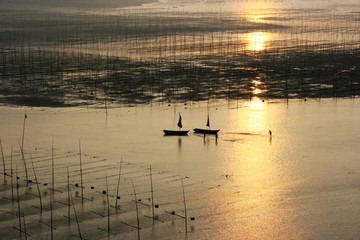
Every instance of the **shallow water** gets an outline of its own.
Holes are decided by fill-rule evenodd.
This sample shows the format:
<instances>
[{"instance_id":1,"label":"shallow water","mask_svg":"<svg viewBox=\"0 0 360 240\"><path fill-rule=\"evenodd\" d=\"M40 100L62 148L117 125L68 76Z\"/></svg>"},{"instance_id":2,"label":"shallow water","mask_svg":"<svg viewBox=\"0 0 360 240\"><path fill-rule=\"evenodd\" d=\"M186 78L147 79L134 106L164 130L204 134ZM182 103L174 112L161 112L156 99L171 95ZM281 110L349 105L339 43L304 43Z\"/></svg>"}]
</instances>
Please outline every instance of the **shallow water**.
<instances>
[{"instance_id":1,"label":"shallow water","mask_svg":"<svg viewBox=\"0 0 360 240\"><path fill-rule=\"evenodd\" d=\"M73 239L81 237L87 239L138 239L136 206L140 217L140 239L360 239L359 198L360 166L358 162L360 139L359 70L359 1L297 1L160 1L128 9L77 10L62 9L0 10L0 103L0 136L4 155L6 176L1 175L0 200L0 235L10 239L19 239L19 227L34 239ZM208 113L212 128L221 129L218 137L197 135L191 131L195 127L205 127ZM164 136L162 129L176 129L179 113L183 116L183 128L190 130L189 136ZM182 181L184 185L188 225L185 233ZM24 155L26 167L20 150L24 124ZM42 196L43 212L40 211L38 187ZM119 191L118 209L114 208L118 185ZM154 208L155 221L152 220L152 199L158 207ZM34 163L38 185L35 179L31 159ZM82 163L82 177L81 181L80 159ZM152 196L150 175L153 183ZM27 178L33 181L26 185ZM51 218L54 228L51 233Z\"/></svg>"},{"instance_id":2,"label":"shallow water","mask_svg":"<svg viewBox=\"0 0 360 240\"><path fill-rule=\"evenodd\" d=\"M43 108L25 109L27 114L24 143L25 155L29 166L29 152L33 156L40 183L51 182L51 157L52 139L54 139L55 167L55 188L62 192L55 192L55 200L67 203L66 166L70 166L71 186L75 200L83 236L88 239L106 238L107 234L102 230L107 228L105 196L101 192L105 189L105 176L108 176L110 204L115 201L119 161L123 160L123 174L120 183L122 197L120 203L125 212L117 212L111 207L111 237L136 238L137 230L122 223L136 225L136 215L130 178L134 183L138 198L142 199L140 211L141 238L146 239L167 239L170 233L173 239L219 239L225 236L229 239L355 239L359 237L359 191L360 169L358 161L360 107L358 99L316 100L283 102L285 101L218 102L189 105L153 106L108 109L107 117L104 109L82 108L59 109ZM45 199L47 210L40 217L39 210L30 206L39 206L38 199L25 192L37 195L35 183L31 185L32 189L26 188L24 181L24 168L18 151L22 136L24 108L1 107L1 138L8 170L12 145L17 153L14 162L21 177L20 186L21 205L27 220L27 230L33 239L49 239L49 227L39 222L41 219L49 224L49 193ZM17 217L3 211L17 212L17 204L11 202L11 188L3 185L1 193L1 231L16 239L19 233L11 226L18 226ZM217 141L214 136L201 136L191 133L187 136L163 136L162 128L176 129L178 114L182 115L184 130L205 126L208 111L210 115L211 128L221 128ZM64 204L55 203L54 220L56 237L72 239L71 234L77 234L74 217L71 228L67 228L67 220L61 216L68 210ZM144 215L151 216L150 195L149 167L151 163L154 187L154 201L160 205L155 212L163 223L158 221L153 225L152 220ZM79 139L81 143L85 192L86 201L81 205L80 190L73 185L80 182L79 167ZM187 238L183 218L168 213L172 211L184 216L181 181L184 176L185 189L188 218L195 217L195 221L189 221ZM41 185L41 192L51 191ZM272 130L272 139L268 133L268 129ZM29 175L33 180L33 174L29 169Z\"/></svg>"}]
</instances>

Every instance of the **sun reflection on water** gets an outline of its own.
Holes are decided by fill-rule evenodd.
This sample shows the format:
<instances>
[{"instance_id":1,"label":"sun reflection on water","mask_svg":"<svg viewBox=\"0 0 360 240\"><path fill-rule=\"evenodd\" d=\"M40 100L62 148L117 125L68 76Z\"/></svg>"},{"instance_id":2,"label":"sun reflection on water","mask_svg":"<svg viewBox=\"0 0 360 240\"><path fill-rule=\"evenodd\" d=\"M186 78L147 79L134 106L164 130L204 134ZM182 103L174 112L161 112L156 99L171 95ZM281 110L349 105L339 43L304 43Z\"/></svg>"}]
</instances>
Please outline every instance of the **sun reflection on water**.
<instances>
[{"instance_id":1,"label":"sun reflection on water","mask_svg":"<svg viewBox=\"0 0 360 240\"><path fill-rule=\"evenodd\" d=\"M247 34L247 49L253 51L262 51L266 49L267 45L271 38L271 34L266 32L261 32L258 31L254 32Z\"/></svg>"},{"instance_id":2,"label":"sun reflection on water","mask_svg":"<svg viewBox=\"0 0 360 240\"><path fill-rule=\"evenodd\" d=\"M228 149L226 156L221 157L229 160L224 162L223 169L229 176L230 192L224 192L224 195L229 196L225 200L226 204L221 205L218 209L219 212L231 212L231 218L238 219L222 233L224 237L241 234L242 239L273 239L281 233L281 228L285 228L290 231L294 230L291 225L283 224L288 215L281 199L289 181L287 166L277 160L277 154L283 154L284 149L275 147L269 143L269 136L268 132L270 123L270 116L277 113L268 103L255 96L247 104L244 108L232 111L228 117L235 121L236 128L232 129L234 133L232 141L227 145ZM260 77L255 79L251 82L254 86L258 86L262 84ZM230 194L233 190L237 194ZM272 114L268 113L272 110Z\"/></svg>"}]
</instances>

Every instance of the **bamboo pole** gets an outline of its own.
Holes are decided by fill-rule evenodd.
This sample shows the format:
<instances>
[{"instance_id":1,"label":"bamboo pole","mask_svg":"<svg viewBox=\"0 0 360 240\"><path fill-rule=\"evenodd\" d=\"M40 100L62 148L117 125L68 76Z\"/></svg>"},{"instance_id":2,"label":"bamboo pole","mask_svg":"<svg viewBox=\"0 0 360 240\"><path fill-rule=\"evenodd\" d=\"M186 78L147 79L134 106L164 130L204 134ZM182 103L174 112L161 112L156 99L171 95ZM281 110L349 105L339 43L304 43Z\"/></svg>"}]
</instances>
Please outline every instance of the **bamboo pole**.
<instances>
[{"instance_id":1,"label":"bamboo pole","mask_svg":"<svg viewBox=\"0 0 360 240\"><path fill-rule=\"evenodd\" d=\"M3 163L3 167L4 181L5 181L7 173L6 172L5 159L4 155L3 150L1 139L0 140L0 144L2 159Z\"/></svg>"},{"instance_id":2,"label":"bamboo pole","mask_svg":"<svg viewBox=\"0 0 360 240\"><path fill-rule=\"evenodd\" d=\"M42 203L41 192L39 186L38 179L37 181L37 176L35 170L35 169L32 158L31 153L30 154L30 158L33 170L35 180L39 196L40 206L40 211L41 213L43 209L42 207Z\"/></svg>"},{"instance_id":3,"label":"bamboo pole","mask_svg":"<svg viewBox=\"0 0 360 240\"><path fill-rule=\"evenodd\" d=\"M116 210L118 207L118 199L120 199L119 192L119 188L121 175L122 165L122 158L121 158L119 170L118 180L117 187L116 197L115 206Z\"/></svg>"},{"instance_id":4,"label":"bamboo pole","mask_svg":"<svg viewBox=\"0 0 360 240\"><path fill-rule=\"evenodd\" d=\"M52 194L54 194L55 188L55 180L54 165L54 137L52 140L52 154L51 158L52 162L52 191L51 189Z\"/></svg>"},{"instance_id":5,"label":"bamboo pole","mask_svg":"<svg viewBox=\"0 0 360 240\"><path fill-rule=\"evenodd\" d=\"M27 234L28 236L26 229L25 215L23 212L23 220L24 230L25 240L27 240Z\"/></svg>"},{"instance_id":6,"label":"bamboo pole","mask_svg":"<svg viewBox=\"0 0 360 240\"><path fill-rule=\"evenodd\" d=\"M13 145L11 148L10 166L11 170L10 169L11 177L11 187L12 199L12 203L14 200L14 192L13 187L14 189L13 184L13 176L14 178L13 169Z\"/></svg>"},{"instance_id":7,"label":"bamboo pole","mask_svg":"<svg viewBox=\"0 0 360 240\"><path fill-rule=\"evenodd\" d=\"M70 216L71 218L70 213L71 215L70 208L71 204L70 203L70 178L69 173L69 169L67 166L67 176L68 182L67 180L68 195L68 223L70 226L70 220L71 222Z\"/></svg>"},{"instance_id":8,"label":"bamboo pole","mask_svg":"<svg viewBox=\"0 0 360 240\"><path fill-rule=\"evenodd\" d=\"M110 206L109 199L108 184L108 179L106 175L106 191L107 207L107 213L108 219L107 217L108 223L108 233L110 233Z\"/></svg>"},{"instance_id":9,"label":"bamboo pole","mask_svg":"<svg viewBox=\"0 0 360 240\"><path fill-rule=\"evenodd\" d=\"M80 239L83 239L81 233L80 227L77 215L75 208L75 205L71 194L71 190L70 188L70 193L71 201L73 208L75 218L77 225L78 230Z\"/></svg>"},{"instance_id":10,"label":"bamboo pole","mask_svg":"<svg viewBox=\"0 0 360 240\"><path fill-rule=\"evenodd\" d=\"M50 194L50 222L51 236L51 240L53 240L54 236L53 235L53 192L54 194L53 190L51 190L49 196Z\"/></svg>"},{"instance_id":11,"label":"bamboo pole","mask_svg":"<svg viewBox=\"0 0 360 240\"><path fill-rule=\"evenodd\" d=\"M25 170L26 178L26 185L28 185L28 174L26 162L22 146L21 147L19 142L18 142L21 152L23 162Z\"/></svg>"},{"instance_id":12,"label":"bamboo pole","mask_svg":"<svg viewBox=\"0 0 360 240\"><path fill-rule=\"evenodd\" d=\"M16 190L17 188L17 197L18 213L19 229L20 236L19 234L20 240L22 236L21 232L22 233L21 215L20 201L19 192L18 170L18 167L16 166L17 185Z\"/></svg>"},{"instance_id":13,"label":"bamboo pole","mask_svg":"<svg viewBox=\"0 0 360 240\"><path fill-rule=\"evenodd\" d=\"M138 240L140 240L140 225L139 216L138 207L138 203L136 195L135 187L133 182L131 178L131 181L133 189L135 202L136 207L137 221L138 238Z\"/></svg>"},{"instance_id":14,"label":"bamboo pole","mask_svg":"<svg viewBox=\"0 0 360 240\"><path fill-rule=\"evenodd\" d=\"M83 193L84 195L83 190L83 172L82 165L82 161L81 154L82 156L81 149L81 143L79 138L79 153L80 167L80 171L81 185L80 183L81 187L80 185L81 189L81 193L82 203L84 199Z\"/></svg>"},{"instance_id":15,"label":"bamboo pole","mask_svg":"<svg viewBox=\"0 0 360 240\"><path fill-rule=\"evenodd\" d=\"M26 118L27 120L26 109L25 112L23 124L22 139L21 149L23 149L24 143L24 138L25 128Z\"/></svg>"},{"instance_id":16,"label":"bamboo pole","mask_svg":"<svg viewBox=\"0 0 360 240\"><path fill-rule=\"evenodd\" d=\"M151 165L150 163L150 177L151 189L151 193L152 207L152 211L153 225L155 220L154 207L154 202L153 187L152 174L152 170Z\"/></svg>"},{"instance_id":17,"label":"bamboo pole","mask_svg":"<svg viewBox=\"0 0 360 240\"><path fill-rule=\"evenodd\" d=\"M186 203L185 194L183 182L183 179L181 179L182 186L183 196L184 205L185 221L185 225L186 235L187 233L187 216Z\"/></svg>"}]
</instances>

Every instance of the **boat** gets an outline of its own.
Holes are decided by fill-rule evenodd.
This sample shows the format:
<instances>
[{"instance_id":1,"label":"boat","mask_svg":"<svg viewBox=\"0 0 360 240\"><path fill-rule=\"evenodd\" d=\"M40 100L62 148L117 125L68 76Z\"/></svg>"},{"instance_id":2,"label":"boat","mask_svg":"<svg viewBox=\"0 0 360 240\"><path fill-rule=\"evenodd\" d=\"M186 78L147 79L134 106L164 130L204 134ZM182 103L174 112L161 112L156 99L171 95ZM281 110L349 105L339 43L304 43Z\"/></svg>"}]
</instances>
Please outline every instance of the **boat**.
<instances>
[{"instance_id":1,"label":"boat","mask_svg":"<svg viewBox=\"0 0 360 240\"><path fill-rule=\"evenodd\" d=\"M217 135L220 130L221 129L210 129L210 125L209 114L208 115L206 126L208 127L208 129L196 128L192 130L196 133L203 134L208 134Z\"/></svg>"},{"instance_id":2,"label":"boat","mask_svg":"<svg viewBox=\"0 0 360 240\"><path fill-rule=\"evenodd\" d=\"M194 129L193 129L195 133L206 134L216 134L221 130L219 129L214 129L216 130L208 129L204 129L196 128Z\"/></svg>"},{"instance_id":3,"label":"boat","mask_svg":"<svg viewBox=\"0 0 360 240\"><path fill-rule=\"evenodd\" d=\"M180 136L183 135L187 135L189 131L190 130L180 130L182 127L182 118L180 112L179 115L179 120L177 124L177 125L179 128L179 130L163 130L164 134L165 135L169 135L167 136L174 135Z\"/></svg>"},{"instance_id":4,"label":"boat","mask_svg":"<svg viewBox=\"0 0 360 240\"><path fill-rule=\"evenodd\" d=\"M166 135L187 135L189 131L190 130L163 130L165 136Z\"/></svg>"}]
</instances>

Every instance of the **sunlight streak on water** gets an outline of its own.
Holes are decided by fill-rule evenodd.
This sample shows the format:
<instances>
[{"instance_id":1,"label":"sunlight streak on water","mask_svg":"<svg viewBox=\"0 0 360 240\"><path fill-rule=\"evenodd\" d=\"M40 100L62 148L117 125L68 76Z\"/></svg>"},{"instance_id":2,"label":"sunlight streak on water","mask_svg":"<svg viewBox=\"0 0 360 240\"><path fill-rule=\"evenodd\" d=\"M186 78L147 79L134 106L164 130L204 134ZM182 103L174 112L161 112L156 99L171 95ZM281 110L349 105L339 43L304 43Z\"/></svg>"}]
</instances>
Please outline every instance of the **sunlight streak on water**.
<instances>
[{"instance_id":1,"label":"sunlight streak on water","mask_svg":"<svg viewBox=\"0 0 360 240\"><path fill-rule=\"evenodd\" d=\"M247 49L253 51L261 51L265 50L267 45L270 40L271 42L271 34L266 32L253 32L248 34L247 35Z\"/></svg>"}]
</instances>

